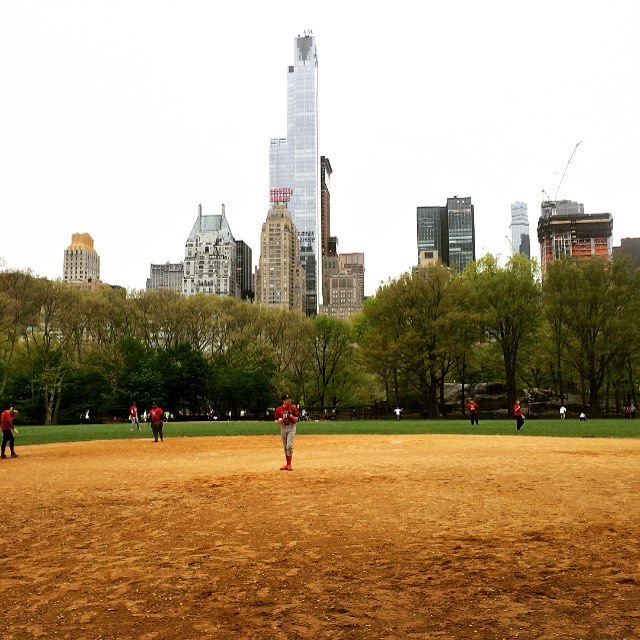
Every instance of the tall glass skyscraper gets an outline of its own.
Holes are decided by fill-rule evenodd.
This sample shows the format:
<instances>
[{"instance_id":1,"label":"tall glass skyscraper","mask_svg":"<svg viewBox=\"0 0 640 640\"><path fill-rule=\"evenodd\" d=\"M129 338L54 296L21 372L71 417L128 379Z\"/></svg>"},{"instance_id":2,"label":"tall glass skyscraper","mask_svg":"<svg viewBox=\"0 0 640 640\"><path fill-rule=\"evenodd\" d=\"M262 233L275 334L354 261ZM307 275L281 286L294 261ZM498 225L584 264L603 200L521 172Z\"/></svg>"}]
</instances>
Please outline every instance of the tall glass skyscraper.
<instances>
[{"instance_id":1,"label":"tall glass skyscraper","mask_svg":"<svg viewBox=\"0 0 640 640\"><path fill-rule=\"evenodd\" d=\"M447 199L446 207L433 206L417 207L417 237L419 260L423 257L437 260L448 266L455 267L458 271L462 271L468 263L475 260L475 236L474 207L470 197L462 197L454 196Z\"/></svg>"},{"instance_id":2,"label":"tall glass skyscraper","mask_svg":"<svg viewBox=\"0 0 640 640\"><path fill-rule=\"evenodd\" d=\"M528 215L528 207L526 203L522 202L511 203L511 240L514 252L523 254L530 258L530 237Z\"/></svg>"},{"instance_id":3,"label":"tall glass skyscraper","mask_svg":"<svg viewBox=\"0 0 640 640\"><path fill-rule=\"evenodd\" d=\"M317 97L318 87L315 37L310 33L294 38L294 64L288 68L287 96L287 138L271 138L269 160L270 167L269 184L270 189L291 189L291 197L288 207L297 230L300 243L300 257L305 270L305 311L307 315L316 315L318 300L320 232L319 215L319 191L318 114Z\"/></svg>"},{"instance_id":4,"label":"tall glass skyscraper","mask_svg":"<svg viewBox=\"0 0 640 640\"><path fill-rule=\"evenodd\" d=\"M474 207L471 202L471 198L455 196L447 199L448 256L447 264L461 271L465 268L467 264L475 260L475 238Z\"/></svg>"}]
</instances>

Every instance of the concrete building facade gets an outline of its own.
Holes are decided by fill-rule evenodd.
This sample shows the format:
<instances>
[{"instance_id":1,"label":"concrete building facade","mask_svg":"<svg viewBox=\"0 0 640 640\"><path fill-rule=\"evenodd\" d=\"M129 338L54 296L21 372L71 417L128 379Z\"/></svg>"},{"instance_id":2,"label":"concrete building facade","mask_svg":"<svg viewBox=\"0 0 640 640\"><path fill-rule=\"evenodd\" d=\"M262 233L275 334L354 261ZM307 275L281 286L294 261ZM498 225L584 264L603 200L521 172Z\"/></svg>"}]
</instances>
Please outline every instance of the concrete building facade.
<instances>
[{"instance_id":1,"label":"concrete building facade","mask_svg":"<svg viewBox=\"0 0 640 640\"><path fill-rule=\"evenodd\" d=\"M361 279L357 273L349 273L342 271L337 274L329 277L330 297L329 304L323 304L320 308L320 314L334 317L344 319L348 318L362 310L363 298Z\"/></svg>"},{"instance_id":2,"label":"concrete building facade","mask_svg":"<svg viewBox=\"0 0 640 640\"><path fill-rule=\"evenodd\" d=\"M183 283L184 265L182 262L178 263L173 263L167 262L163 264L151 264L150 269L150 276L146 282L146 290L168 289L181 294L183 290Z\"/></svg>"},{"instance_id":3,"label":"concrete building facade","mask_svg":"<svg viewBox=\"0 0 640 640\"><path fill-rule=\"evenodd\" d=\"M631 263L635 269L640 269L640 238L621 238L621 246L613 247L612 252L613 257L620 256L626 256L630 259Z\"/></svg>"},{"instance_id":4,"label":"concrete building facade","mask_svg":"<svg viewBox=\"0 0 640 640\"><path fill-rule=\"evenodd\" d=\"M68 283L89 288L95 288L101 285L100 276L100 258L94 247L94 241L92 237L89 233L73 233L71 243L64 252L63 273L63 280Z\"/></svg>"},{"instance_id":5,"label":"concrete building facade","mask_svg":"<svg viewBox=\"0 0 640 640\"><path fill-rule=\"evenodd\" d=\"M202 205L199 205L197 218L186 242L182 294L189 295L200 293L238 297L240 293L237 286L237 246L226 217L224 204L219 215L202 215Z\"/></svg>"},{"instance_id":6,"label":"concrete building facade","mask_svg":"<svg viewBox=\"0 0 640 640\"><path fill-rule=\"evenodd\" d=\"M255 272L255 303L260 305L306 312L305 299L305 275L300 253L299 235L285 202L280 202L276 199L269 210L266 221L262 226L260 246L260 257Z\"/></svg>"}]
</instances>

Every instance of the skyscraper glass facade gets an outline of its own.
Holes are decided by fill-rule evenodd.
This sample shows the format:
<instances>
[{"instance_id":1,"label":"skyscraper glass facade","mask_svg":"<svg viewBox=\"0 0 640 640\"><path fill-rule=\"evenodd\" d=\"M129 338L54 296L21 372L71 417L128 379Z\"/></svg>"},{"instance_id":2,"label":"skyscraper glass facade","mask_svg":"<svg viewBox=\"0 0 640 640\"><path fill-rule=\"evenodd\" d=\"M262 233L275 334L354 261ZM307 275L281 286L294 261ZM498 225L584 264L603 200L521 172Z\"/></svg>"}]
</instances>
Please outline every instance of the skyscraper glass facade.
<instances>
[{"instance_id":1,"label":"skyscraper glass facade","mask_svg":"<svg viewBox=\"0 0 640 640\"><path fill-rule=\"evenodd\" d=\"M474 210L470 197L460 198L456 197L447 199L448 251L448 265L462 271L466 265L475 259L475 239Z\"/></svg>"},{"instance_id":2,"label":"skyscraper glass facade","mask_svg":"<svg viewBox=\"0 0 640 640\"><path fill-rule=\"evenodd\" d=\"M523 254L530 258L530 236L528 216L528 207L526 203L522 202L511 203L511 240L514 252Z\"/></svg>"},{"instance_id":3,"label":"skyscraper glass facade","mask_svg":"<svg viewBox=\"0 0 640 640\"><path fill-rule=\"evenodd\" d=\"M467 264L475 259L475 237L474 208L469 197L462 198L455 196L447 199L447 207L427 206L417 208L417 240L419 261L424 253L446 265L462 270Z\"/></svg>"},{"instance_id":4,"label":"skyscraper glass facade","mask_svg":"<svg viewBox=\"0 0 640 640\"><path fill-rule=\"evenodd\" d=\"M317 313L318 298L320 233L319 216L319 155L318 150L317 59L315 37L310 34L294 38L294 64L288 68L287 98L287 139L275 138L271 140L269 159L270 170L269 183L270 189L290 188L292 192L288 208L298 233L301 260L305 270L306 285L305 290L305 310L308 316Z\"/></svg>"},{"instance_id":5,"label":"skyscraper glass facade","mask_svg":"<svg viewBox=\"0 0 640 640\"><path fill-rule=\"evenodd\" d=\"M442 216L442 207L426 206L417 208L417 233L418 253L425 251L437 251L440 256L442 255L442 243L443 245L441 220Z\"/></svg>"}]
</instances>

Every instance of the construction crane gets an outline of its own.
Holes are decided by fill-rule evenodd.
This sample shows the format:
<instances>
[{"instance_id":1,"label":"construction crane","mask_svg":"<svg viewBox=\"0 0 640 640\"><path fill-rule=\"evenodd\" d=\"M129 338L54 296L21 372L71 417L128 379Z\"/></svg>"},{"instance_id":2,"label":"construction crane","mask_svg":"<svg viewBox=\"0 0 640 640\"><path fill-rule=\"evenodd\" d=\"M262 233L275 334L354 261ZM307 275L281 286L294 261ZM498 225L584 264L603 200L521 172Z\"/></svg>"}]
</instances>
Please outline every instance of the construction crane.
<instances>
[{"instance_id":1,"label":"construction crane","mask_svg":"<svg viewBox=\"0 0 640 640\"><path fill-rule=\"evenodd\" d=\"M507 240L510 246L512 251L512 255L514 255L516 252L515 248L512 241L507 234L505 237Z\"/></svg>"},{"instance_id":2,"label":"construction crane","mask_svg":"<svg viewBox=\"0 0 640 640\"><path fill-rule=\"evenodd\" d=\"M557 200L558 193L563 182L570 165L574 158L578 147L582 141L579 141L575 146L571 155L568 161L557 189L555 194L554 201L558 201Z\"/></svg>"}]
</instances>

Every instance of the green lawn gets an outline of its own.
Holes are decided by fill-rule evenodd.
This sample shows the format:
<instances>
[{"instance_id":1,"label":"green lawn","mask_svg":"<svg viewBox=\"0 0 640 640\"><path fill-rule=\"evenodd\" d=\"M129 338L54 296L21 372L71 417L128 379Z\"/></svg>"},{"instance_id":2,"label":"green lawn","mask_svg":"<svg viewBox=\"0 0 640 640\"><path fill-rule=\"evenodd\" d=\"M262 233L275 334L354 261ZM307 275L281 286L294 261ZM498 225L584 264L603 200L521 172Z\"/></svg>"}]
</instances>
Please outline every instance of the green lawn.
<instances>
[{"instance_id":1,"label":"green lawn","mask_svg":"<svg viewBox=\"0 0 640 640\"><path fill-rule=\"evenodd\" d=\"M309 422L299 423L298 434L455 434L516 435L515 421L502 419L482 420L479 427L472 427L467 420L398 420L357 420ZM150 424L141 424L142 430L131 432L128 424L31 426L22 425L16 420L19 433L16 437L16 445L22 445L80 441L143 438L151 438ZM518 437L540 436L606 438L640 438L640 420L612 419L590 420L582 424L576 419L561 421L557 419L528 419ZM178 422L165 425L164 430L166 437L269 435L274 435L280 431L272 422L221 422Z\"/></svg>"}]
</instances>

